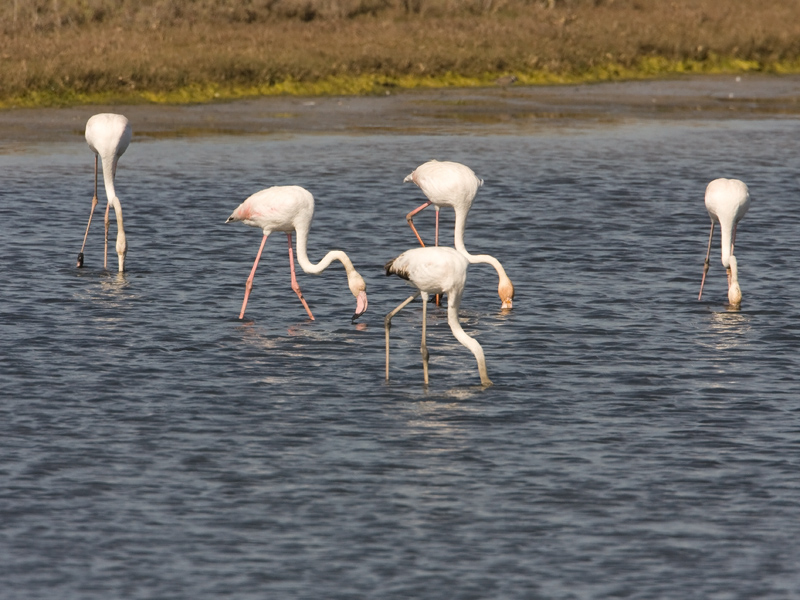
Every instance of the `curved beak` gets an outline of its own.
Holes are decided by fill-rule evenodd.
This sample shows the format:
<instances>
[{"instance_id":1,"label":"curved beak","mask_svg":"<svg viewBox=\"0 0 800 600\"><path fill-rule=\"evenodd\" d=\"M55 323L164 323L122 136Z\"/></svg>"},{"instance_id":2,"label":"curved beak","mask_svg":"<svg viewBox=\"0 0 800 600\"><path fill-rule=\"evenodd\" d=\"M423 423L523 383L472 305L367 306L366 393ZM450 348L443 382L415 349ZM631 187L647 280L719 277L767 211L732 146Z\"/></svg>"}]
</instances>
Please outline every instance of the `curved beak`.
<instances>
[{"instance_id":1,"label":"curved beak","mask_svg":"<svg viewBox=\"0 0 800 600\"><path fill-rule=\"evenodd\" d=\"M367 310L368 304L367 296L365 291L361 291L357 296L357 305L352 320L353 322L359 317Z\"/></svg>"},{"instance_id":2,"label":"curved beak","mask_svg":"<svg viewBox=\"0 0 800 600\"><path fill-rule=\"evenodd\" d=\"M511 309L512 307L512 298L508 298L502 301L501 309Z\"/></svg>"}]
</instances>

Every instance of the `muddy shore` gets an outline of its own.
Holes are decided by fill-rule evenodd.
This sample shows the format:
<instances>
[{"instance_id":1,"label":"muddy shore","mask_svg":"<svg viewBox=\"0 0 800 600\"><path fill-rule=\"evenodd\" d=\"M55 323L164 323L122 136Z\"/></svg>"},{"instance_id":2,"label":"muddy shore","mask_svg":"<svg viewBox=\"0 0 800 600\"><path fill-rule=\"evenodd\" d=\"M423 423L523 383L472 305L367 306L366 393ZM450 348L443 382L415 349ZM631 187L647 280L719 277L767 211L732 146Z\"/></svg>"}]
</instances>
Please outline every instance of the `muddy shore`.
<instances>
[{"instance_id":1,"label":"muddy shore","mask_svg":"<svg viewBox=\"0 0 800 600\"><path fill-rule=\"evenodd\" d=\"M639 81L559 86L513 86L486 88L419 90L398 90L385 96L355 97L268 97L231 102L194 105L171 105L86 106L38 109L7 109L0 112L0 147L30 142L67 141L83 134L83 128L88 117L99 112L117 112L125 114L133 123L135 137L161 137L258 134L287 135L306 133L412 133L516 134L548 128L654 119L797 118L800 114L800 76L725 75L689 77L655 81Z\"/></svg>"}]
</instances>

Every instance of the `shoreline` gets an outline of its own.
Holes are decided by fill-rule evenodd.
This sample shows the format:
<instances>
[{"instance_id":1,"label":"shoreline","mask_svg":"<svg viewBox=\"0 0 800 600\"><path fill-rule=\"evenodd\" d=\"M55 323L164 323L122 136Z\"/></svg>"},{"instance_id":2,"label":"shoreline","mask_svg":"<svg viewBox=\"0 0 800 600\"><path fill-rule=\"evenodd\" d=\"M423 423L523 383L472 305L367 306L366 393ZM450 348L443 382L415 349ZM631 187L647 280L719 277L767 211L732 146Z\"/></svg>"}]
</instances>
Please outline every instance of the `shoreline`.
<instances>
[{"instance_id":1,"label":"shoreline","mask_svg":"<svg viewBox=\"0 0 800 600\"><path fill-rule=\"evenodd\" d=\"M87 118L99 112L118 112L126 115L134 125L134 138L196 137L220 135L369 134L437 134L446 133L479 134L517 134L555 127L611 123L633 120L671 119L676 120L706 119L795 118L800 116L800 75L729 74L684 76L659 79L577 84L467 88L398 89L381 96L272 96L199 104L86 105L58 108L11 108L0 110L0 130L4 144L67 141L82 135Z\"/></svg>"}]
</instances>

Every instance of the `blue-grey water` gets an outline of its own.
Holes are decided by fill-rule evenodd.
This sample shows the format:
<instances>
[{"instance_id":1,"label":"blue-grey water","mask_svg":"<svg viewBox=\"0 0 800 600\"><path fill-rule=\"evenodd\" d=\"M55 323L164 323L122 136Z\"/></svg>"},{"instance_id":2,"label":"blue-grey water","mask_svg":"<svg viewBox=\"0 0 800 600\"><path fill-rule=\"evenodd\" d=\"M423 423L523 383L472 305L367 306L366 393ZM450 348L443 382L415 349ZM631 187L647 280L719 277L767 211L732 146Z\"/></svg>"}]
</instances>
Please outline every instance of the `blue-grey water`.
<instances>
[{"instance_id":1,"label":"blue-grey water","mask_svg":"<svg viewBox=\"0 0 800 600\"><path fill-rule=\"evenodd\" d=\"M0 597L9 599L359 598L736 599L800 597L800 285L796 260L800 238L800 121L785 119L583 122L513 135L401 134L168 137L135 137L116 173L129 244L126 274L102 269L102 191L82 270L75 267L92 194L92 157L78 130L70 142L17 144L0 155ZM471 266L461 312L462 324L483 345L494 386L482 390L473 356L450 335L444 308L429 310L430 386L423 386L419 347L421 308L418 300L394 318L391 380L384 382L384 316L412 292L402 280L383 276L383 263L416 244L404 216L424 200L419 190L401 179L431 157L465 162L485 179L469 218L466 241L471 252L491 253L503 262L517 290L513 311L501 311L492 267ZM267 243L244 320L236 318L262 233L224 220L251 193L275 184L302 184L317 198L308 252L314 262L333 247L346 250L368 283L369 309L356 325L349 322L355 304L339 263L318 277L297 273L317 321L311 322L290 287L285 235L276 233ZM726 309L726 281L716 237L704 299L696 301L710 223L702 202L706 183L717 177L739 177L749 184L753 201L735 239L744 299L739 312ZM433 237L433 208L415 218L423 237ZM442 210L443 242L452 241L453 211Z\"/></svg>"}]
</instances>

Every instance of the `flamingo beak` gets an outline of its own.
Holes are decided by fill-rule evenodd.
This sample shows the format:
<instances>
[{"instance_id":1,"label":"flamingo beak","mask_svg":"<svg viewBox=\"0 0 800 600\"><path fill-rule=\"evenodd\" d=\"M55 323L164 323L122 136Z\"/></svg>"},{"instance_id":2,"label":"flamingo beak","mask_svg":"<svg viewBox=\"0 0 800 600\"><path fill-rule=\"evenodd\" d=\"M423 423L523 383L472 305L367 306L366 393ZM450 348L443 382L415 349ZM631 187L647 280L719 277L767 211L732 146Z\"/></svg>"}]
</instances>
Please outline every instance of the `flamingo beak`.
<instances>
[{"instance_id":1,"label":"flamingo beak","mask_svg":"<svg viewBox=\"0 0 800 600\"><path fill-rule=\"evenodd\" d=\"M367 296L365 291L360 291L357 296L357 305L352 320L353 322L359 317L367 310L368 304Z\"/></svg>"},{"instance_id":2,"label":"flamingo beak","mask_svg":"<svg viewBox=\"0 0 800 600\"><path fill-rule=\"evenodd\" d=\"M512 307L512 298L508 298L504 299L501 306L502 309L511 309Z\"/></svg>"}]
</instances>

